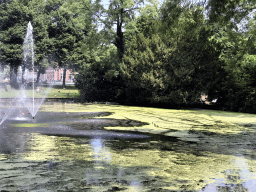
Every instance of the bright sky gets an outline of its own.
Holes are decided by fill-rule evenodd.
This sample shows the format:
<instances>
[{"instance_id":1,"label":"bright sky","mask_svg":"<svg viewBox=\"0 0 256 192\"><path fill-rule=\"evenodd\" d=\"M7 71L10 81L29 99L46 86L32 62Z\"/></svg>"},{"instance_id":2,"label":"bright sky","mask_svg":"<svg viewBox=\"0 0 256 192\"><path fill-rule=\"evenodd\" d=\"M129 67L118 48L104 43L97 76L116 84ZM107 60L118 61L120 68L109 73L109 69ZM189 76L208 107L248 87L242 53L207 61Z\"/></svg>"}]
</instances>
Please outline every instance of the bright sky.
<instances>
[{"instance_id":1,"label":"bright sky","mask_svg":"<svg viewBox=\"0 0 256 192\"><path fill-rule=\"evenodd\" d=\"M102 1L105 6L103 7L108 8L109 2L109 0L102 0ZM161 3L165 1L164 0L158 0L160 4ZM145 0L144 1L146 4Z\"/></svg>"},{"instance_id":2,"label":"bright sky","mask_svg":"<svg viewBox=\"0 0 256 192\"><path fill-rule=\"evenodd\" d=\"M111 0L102 0L102 2L106 10L108 8L109 2ZM248 23L247 22L246 20L242 20L240 23L239 25L238 23L238 28L241 28L242 29L244 24ZM196 3L201 1L202 3L202 0L186 0L189 1L192 3ZM250 15L249 13L249 17L250 17L252 18L255 13L255 11L253 11ZM160 5L167 0L159 0L157 1L161 4ZM146 3L146 0L143 1Z\"/></svg>"}]
</instances>

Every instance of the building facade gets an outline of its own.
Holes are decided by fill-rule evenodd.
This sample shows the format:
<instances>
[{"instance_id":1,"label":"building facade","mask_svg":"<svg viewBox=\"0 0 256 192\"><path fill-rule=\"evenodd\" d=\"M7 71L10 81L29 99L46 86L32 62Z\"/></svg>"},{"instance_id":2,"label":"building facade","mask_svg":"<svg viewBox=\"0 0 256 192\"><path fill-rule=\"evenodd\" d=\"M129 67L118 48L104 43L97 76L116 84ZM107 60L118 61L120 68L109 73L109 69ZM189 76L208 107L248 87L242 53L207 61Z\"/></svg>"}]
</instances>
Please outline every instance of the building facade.
<instances>
[{"instance_id":1,"label":"building facade","mask_svg":"<svg viewBox=\"0 0 256 192\"><path fill-rule=\"evenodd\" d=\"M57 68L55 69L51 67L50 67L46 70L45 74L41 74L40 76L40 80L49 83L62 82L63 80L63 76L64 68ZM66 69L66 79L65 77L66 83L74 83L74 75L78 72L75 72L71 69Z\"/></svg>"}]
</instances>

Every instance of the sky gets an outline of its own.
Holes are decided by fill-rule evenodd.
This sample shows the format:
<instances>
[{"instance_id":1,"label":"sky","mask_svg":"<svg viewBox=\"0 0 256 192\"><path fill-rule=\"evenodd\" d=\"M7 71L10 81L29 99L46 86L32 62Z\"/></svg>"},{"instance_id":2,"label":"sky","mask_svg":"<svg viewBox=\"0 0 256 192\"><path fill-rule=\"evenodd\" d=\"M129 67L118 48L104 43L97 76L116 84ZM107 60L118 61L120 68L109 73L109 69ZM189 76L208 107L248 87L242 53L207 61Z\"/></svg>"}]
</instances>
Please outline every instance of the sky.
<instances>
[{"instance_id":1,"label":"sky","mask_svg":"<svg viewBox=\"0 0 256 192\"><path fill-rule=\"evenodd\" d=\"M105 6L103 7L108 8L109 2L109 0L102 0L102 1ZM160 2L158 3L163 3L165 1L163 0L157 0Z\"/></svg>"},{"instance_id":2,"label":"sky","mask_svg":"<svg viewBox=\"0 0 256 192\"><path fill-rule=\"evenodd\" d=\"M245 19L241 21L239 25L238 23L238 28L241 29L245 28L244 27L244 25L246 25L248 21ZM108 10L109 1L111 0L102 0L103 4L106 10L107 8ZM192 2L192 3L196 3L201 1L201 2L204 0L186 0ZM249 17L250 17L252 18L256 11L255 11L251 13L250 12ZM167 0L158 0L158 1L160 5ZM143 0L145 1L147 0ZM146 2L145 4L147 4Z\"/></svg>"}]
</instances>

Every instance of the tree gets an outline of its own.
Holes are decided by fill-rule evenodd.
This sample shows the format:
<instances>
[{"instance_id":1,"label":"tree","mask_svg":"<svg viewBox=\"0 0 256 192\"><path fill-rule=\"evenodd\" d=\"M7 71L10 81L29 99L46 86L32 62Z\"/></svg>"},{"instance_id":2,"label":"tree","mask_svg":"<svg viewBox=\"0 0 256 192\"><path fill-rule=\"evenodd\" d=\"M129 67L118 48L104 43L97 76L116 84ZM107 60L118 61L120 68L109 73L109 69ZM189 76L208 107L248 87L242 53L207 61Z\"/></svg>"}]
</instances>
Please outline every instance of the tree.
<instances>
[{"instance_id":1,"label":"tree","mask_svg":"<svg viewBox=\"0 0 256 192\"><path fill-rule=\"evenodd\" d=\"M45 59L42 59L40 63L38 65L38 69L36 70L38 70L37 74L36 83L39 83L40 74L44 74L48 67L49 69L50 65L47 58L43 58Z\"/></svg>"},{"instance_id":2,"label":"tree","mask_svg":"<svg viewBox=\"0 0 256 192\"><path fill-rule=\"evenodd\" d=\"M88 34L90 38L86 38L86 44L91 45L88 47L83 46L82 50L86 56L85 61L77 77L77 87L81 90L84 99L88 101L99 100L101 101L108 100L118 99L122 91L123 81L120 75L120 65L124 53L125 41L125 37L123 30L134 17L135 12L139 7L140 1L135 2L126 0L127 1L110 1L108 10L104 10L97 0L92 6L94 12L92 18L98 19L92 23L99 24L103 24L103 29L98 32L94 30Z\"/></svg>"},{"instance_id":3,"label":"tree","mask_svg":"<svg viewBox=\"0 0 256 192\"><path fill-rule=\"evenodd\" d=\"M29 15L26 15L27 10L28 11L27 7L18 1L14 0L15 1L7 1L3 4L1 4L1 13L0 17L1 21L1 31L0 35L1 43L1 52L2 60L3 60L5 64L9 64L11 69L10 72L11 85L13 86L17 83L16 75L18 70L18 66L21 65L22 59L22 48L23 40L25 32L26 21L29 20Z\"/></svg>"},{"instance_id":4,"label":"tree","mask_svg":"<svg viewBox=\"0 0 256 192\"><path fill-rule=\"evenodd\" d=\"M248 28L243 31L239 30L231 29L227 27L220 27L215 33L213 37L223 45L223 49L219 59L226 63L225 70L228 78L226 80L226 85L218 88L217 87L215 91L219 93L218 98L218 103L224 105L229 109L235 111L252 112L256 111L253 105L255 97L255 85L256 84L252 83L254 78L253 73L255 70L255 33L254 31L255 27L255 23L251 20L246 27Z\"/></svg>"},{"instance_id":5,"label":"tree","mask_svg":"<svg viewBox=\"0 0 256 192\"><path fill-rule=\"evenodd\" d=\"M127 96L132 102L141 103L167 103L173 106L183 104L187 104L199 101L201 93L207 91L212 81L218 84L219 78L214 80L215 74L221 71L222 65L219 58L221 46L216 41L210 40L211 34L211 29L206 25L202 11L204 10L199 6L181 5L175 1L169 1L163 7L160 16L161 21L146 15L140 17L137 22L138 24L137 28L140 33L136 35L129 45L125 55L122 74L128 87L126 92Z\"/></svg>"},{"instance_id":6,"label":"tree","mask_svg":"<svg viewBox=\"0 0 256 192\"><path fill-rule=\"evenodd\" d=\"M109 31L108 35L112 35L113 37L111 44L112 42L117 48L119 58L121 62L124 52L125 48L125 44L123 28L132 20L135 19L135 12L139 10L141 5L143 2L143 0L110 0L108 10L104 11L106 12L104 23L104 25L105 25L103 30Z\"/></svg>"},{"instance_id":7,"label":"tree","mask_svg":"<svg viewBox=\"0 0 256 192\"><path fill-rule=\"evenodd\" d=\"M220 60L225 63L224 72L225 70L225 79L221 84L221 86L211 87L209 99L218 98L218 104L225 106L230 110L239 111L253 111L247 101L252 101L254 97L252 93L253 93L254 88L251 84L249 79L252 78L251 74L248 69L254 70L252 57L254 59L255 51L255 34L253 31L255 24L249 16L255 8L255 0L247 1L231 1L227 0L224 4L223 1L213 0L209 2L207 7L209 11L209 19L208 23L211 25L212 31L212 38L216 40L222 47L220 56Z\"/></svg>"},{"instance_id":8,"label":"tree","mask_svg":"<svg viewBox=\"0 0 256 192\"><path fill-rule=\"evenodd\" d=\"M90 1L80 0L82 1L75 1L69 0L71 1L66 1L61 4L58 9L54 10L51 14L51 18L52 22L49 28L49 35L53 43L52 45L52 49L54 53L54 57L59 67L64 67L63 78L63 88L65 88L66 69L67 69L69 63L77 62L78 55L77 52L85 41L85 39L89 32L91 27L91 19L90 21L91 12L90 8L88 8L86 13L85 11L81 12L80 8L86 7L91 7Z\"/></svg>"},{"instance_id":9,"label":"tree","mask_svg":"<svg viewBox=\"0 0 256 192\"><path fill-rule=\"evenodd\" d=\"M209 11L209 16L210 22L217 22L220 24L225 24L233 19L232 22L234 22L234 24L239 23L244 18L249 15L252 11L256 9L256 1L254 0L209 0L207 6L206 6Z\"/></svg>"},{"instance_id":10,"label":"tree","mask_svg":"<svg viewBox=\"0 0 256 192\"><path fill-rule=\"evenodd\" d=\"M76 78L77 79L76 86L80 89L82 96L85 101L110 101L117 100L119 95L121 91L120 87L121 87L120 83L119 74L120 69L119 68L117 57L118 56L116 47L114 45L102 48L97 48L99 49L94 56L94 58L91 64L90 63L84 64Z\"/></svg>"},{"instance_id":11,"label":"tree","mask_svg":"<svg viewBox=\"0 0 256 192\"><path fill-rule=\"evenodd\" d=\"M0 5L2 6L0 15L1 19L1 35L0 33L1 41L1 53L2 59L4 63L10 65L11 69L10 77L12 85L15 85L17 81L17 75L18 67L22 64L23 60L23 50L22 48L28 22L31 21L33 26L33 31L35 47L35 56L36 54L35 63L36 65L47 55L49 46L48 48L49 40L48 42L47 23L47 16L45 13L45 0L36 1L38 0L25 1L27 0L21 1L14 0L12 1L6 1Z\"/></svg>"}]
</instances>

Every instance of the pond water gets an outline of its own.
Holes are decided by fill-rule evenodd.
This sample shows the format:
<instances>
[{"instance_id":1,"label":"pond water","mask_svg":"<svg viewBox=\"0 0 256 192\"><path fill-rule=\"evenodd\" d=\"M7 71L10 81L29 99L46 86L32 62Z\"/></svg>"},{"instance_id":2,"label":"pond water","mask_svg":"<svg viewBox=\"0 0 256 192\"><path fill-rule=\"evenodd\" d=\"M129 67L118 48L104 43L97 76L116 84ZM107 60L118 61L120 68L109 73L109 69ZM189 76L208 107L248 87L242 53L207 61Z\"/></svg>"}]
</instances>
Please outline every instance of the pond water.
<instances>
[{"instance_id":1,"label":"pond water","mask_svg":"<svg viewBox=\"0 0 256 192\"><path fill-rule=\"evenodd\" d=\"M94 117L109 115L105 113L46 113L41 112L36 120L30 121L15 119L6 120L0 131L0 191L7 191L198 191L202 192L225 191L256 191L256 164L254 152L254 136L244 134L233 136L212 136L215 142L203 138L199 142L183 141L175 137L127 132L105 131L103 126L131 126L140 122L123 121L125 122L109 119L94 119Z\"/></svg>"}]
</instances>

